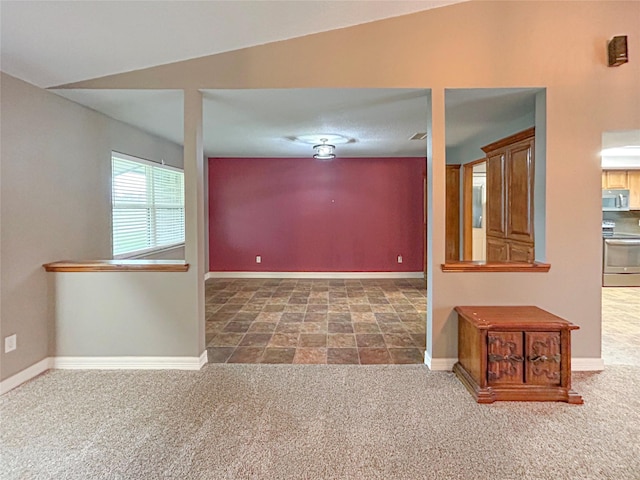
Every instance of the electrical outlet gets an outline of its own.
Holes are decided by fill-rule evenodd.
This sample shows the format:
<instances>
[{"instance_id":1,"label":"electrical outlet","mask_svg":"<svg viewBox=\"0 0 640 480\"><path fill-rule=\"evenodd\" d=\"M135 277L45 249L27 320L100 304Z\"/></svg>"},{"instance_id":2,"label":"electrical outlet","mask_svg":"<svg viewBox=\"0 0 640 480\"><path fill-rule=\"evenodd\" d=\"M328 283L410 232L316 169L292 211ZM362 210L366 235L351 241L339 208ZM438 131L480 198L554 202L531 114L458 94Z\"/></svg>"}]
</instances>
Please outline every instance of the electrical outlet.
<instances>
[{"instance_id":1,"label":"electrical outlet","mask_svg":"<svg viewBox=\"0 0 640 480\"><path fill-rule=\"evenodd\" d=\"M17 334L15 334L5 337L5 353L12 352L10 351L16 350L17 346Z\"/></svg>"},{"instance_id":2,"label":"electrical outlet","mask_svg":"<svg viewBox=\"0 0 640 480\"><path fill-rule=\"evenodd\" d=\"M256 257L256 263L260 264L261 262L261 257L262 256L258 255Z\"/></svg>"},{"instance_id":3,"label":"electrical outlet","mask_svg":"<svg viewBox=\"0 0 640 480\"><path fill-rule=\"evenodd\" d=\"M397 263L401 264L403 261L402 255L398 255L397 258Z\"/></svg>"}]
</instances>

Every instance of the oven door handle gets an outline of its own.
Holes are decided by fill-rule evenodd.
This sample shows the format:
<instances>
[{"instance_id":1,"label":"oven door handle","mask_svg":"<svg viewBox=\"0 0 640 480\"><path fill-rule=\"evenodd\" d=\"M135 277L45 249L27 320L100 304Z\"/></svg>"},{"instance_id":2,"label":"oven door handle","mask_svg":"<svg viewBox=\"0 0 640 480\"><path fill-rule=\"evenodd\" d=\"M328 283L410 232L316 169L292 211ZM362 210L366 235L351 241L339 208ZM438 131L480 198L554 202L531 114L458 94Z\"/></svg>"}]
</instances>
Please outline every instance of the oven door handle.
<instances>
[{"instance_id":1,"label":"oven door handle","mask_svg":"<svg viewBox=\"0 0 640 480\"><path fill-rule=\"evenodd\" d=\"M640 246L640 239L607 239L606 238L605 243L609 245L620 246Z\"/></svg>"}]
</instances>

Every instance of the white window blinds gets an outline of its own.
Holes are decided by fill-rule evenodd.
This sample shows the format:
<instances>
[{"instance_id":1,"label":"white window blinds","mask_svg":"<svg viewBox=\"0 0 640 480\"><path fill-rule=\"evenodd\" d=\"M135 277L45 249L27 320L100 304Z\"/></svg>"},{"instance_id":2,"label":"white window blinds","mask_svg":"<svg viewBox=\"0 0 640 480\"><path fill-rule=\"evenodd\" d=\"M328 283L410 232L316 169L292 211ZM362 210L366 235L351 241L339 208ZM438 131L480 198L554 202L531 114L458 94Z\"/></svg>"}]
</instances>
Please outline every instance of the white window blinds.
<instances>
[{"instance_id":1,"label":"white window blinds","mask_svg":"<svg viewBox=\"0 0 640 480\"><path fill-rule=\"evenodd\" d=\"M172 167L164 166L126 155L112 152L112 238L113 254L115 259L144 253L184 242L184 172Z\"/></svg>"}]
</instances>

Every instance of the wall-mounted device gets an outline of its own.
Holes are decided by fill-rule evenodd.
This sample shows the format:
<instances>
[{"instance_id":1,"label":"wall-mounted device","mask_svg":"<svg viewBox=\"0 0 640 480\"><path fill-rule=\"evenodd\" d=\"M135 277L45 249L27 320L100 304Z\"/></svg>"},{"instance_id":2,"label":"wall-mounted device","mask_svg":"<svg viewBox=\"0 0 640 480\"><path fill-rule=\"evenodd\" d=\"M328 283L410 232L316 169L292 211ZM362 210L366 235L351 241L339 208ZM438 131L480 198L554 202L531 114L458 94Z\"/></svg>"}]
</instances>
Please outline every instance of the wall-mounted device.
<instances>
[{"instance_id":1,"label":"wall-mounted device","mask_svg":"<svg viewBox=\"0 0 640 480\"><path fill-rule=\"evenodd\" d=\"M608 66L618 66L628 62L627 36L614 36L608 43Z\"/></svg>"}]
</instances>

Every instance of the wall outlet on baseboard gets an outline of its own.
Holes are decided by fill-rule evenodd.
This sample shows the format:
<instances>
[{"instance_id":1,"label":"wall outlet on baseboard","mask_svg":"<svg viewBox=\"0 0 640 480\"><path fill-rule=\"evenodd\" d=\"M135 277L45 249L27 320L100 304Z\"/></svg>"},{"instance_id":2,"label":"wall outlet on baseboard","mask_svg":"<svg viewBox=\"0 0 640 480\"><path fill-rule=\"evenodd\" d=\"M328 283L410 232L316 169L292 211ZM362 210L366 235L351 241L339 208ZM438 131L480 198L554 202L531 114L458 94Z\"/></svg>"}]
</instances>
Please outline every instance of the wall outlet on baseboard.
<instances>
[{"instance_id":1,"label":"wall outlet on baseboard","mask_svg":"<svg viewBox=\"0 0 640 480\"><path fill-rule=\"evenodd\" d=\"M398 255L397 258L397 263L401 264L403 262L403 258L402 255Z\"/></svg>"},{"instance_id":2,"label":"wall outlet on baseboard","mask_svg":"<svg viewBox=\"0 0 640 480\"><path fill-rule=\"evenodd\" d=\"M256 263L260 264L261 262L261 257L262 256L258 255L256 257Z\"/></svg>"},{"instance_id":3,"label":"wall outlet on baseboard","mask_svg":"<svg viewBox=\"0 0 640 480\"><path fill-rule=\"evenodd\" d=\"M4 350L6 354L7 353L16 350L17 346L17 334L14 334L9 336L5 337L5 346Z\"/></svg>"}]
</instances>

